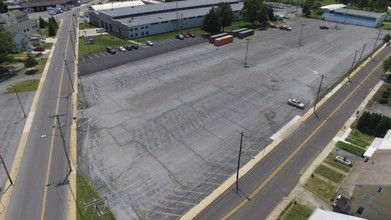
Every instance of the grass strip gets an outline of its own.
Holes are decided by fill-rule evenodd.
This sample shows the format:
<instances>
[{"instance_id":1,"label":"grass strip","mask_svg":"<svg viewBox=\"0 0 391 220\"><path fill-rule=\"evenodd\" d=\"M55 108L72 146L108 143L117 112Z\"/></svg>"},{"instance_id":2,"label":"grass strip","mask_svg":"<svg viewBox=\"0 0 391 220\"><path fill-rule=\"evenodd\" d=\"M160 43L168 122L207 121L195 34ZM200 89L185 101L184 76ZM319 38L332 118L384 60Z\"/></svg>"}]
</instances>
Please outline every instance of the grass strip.
<instances>
[{"instance_id":1,"label":"grass strip","mask_svg":"<svg viewBox=\"0 0 391 220\"><path fill-rule=\"evenodd\" d=\"M343 179L346 176L342 174L335 171L334 170L327 167L323 165L321 165L316 168L315 173L316 173L336 183L340 183Z\"/></svg>"},{"instance_id":2,"label":"grass strip","mask_svg":"<svg viewBox=\"0 0 391 220\"><path fill-rule=\"evenodd\" d=\"M37 88L39 84L39 80L27 80L25 81L19 82L14 84L7 88L4 92L4 94L8 94L13 93L15 92L14 87L18 93L20 92L24 92L35 91Z\"/></svg>"},{"instance_id":3,"label":"grass strip","mask_svg":"<svg viewBox=\"0 0 391 220\"><path fill-rule=\"evenodd\" d=\"M336 188L332 185L320 179L315 177L311 177L307 182L306 184L305 184L308 189L320 197L325 201L332 202L335 196L336 190Z\"/></svg>"},{"instance_id":4,"label":"grass strip","mask_svg":"<svg viewBox=\"0 0 391 220\"><path fill-rule=\"evenodd\" d=\"M331 153L326 157L327 158L323 161L326 163L336 168L345 172L349 172L351 169L351 167L349 167L335 161L335 155Z\"/></svg>"},{"instance_id":5,"label":"grass strip","mask_svg":"<svg viewBox=\"0 0 391 220\"><path fill-rule=\"evenodd\" d=\"M361 148L355 146L351 144L340 141L339 140L336 144L337 147L344 150L356 155L362 157L362 156L365 152L365 150Z\"/></svg>"}]
</instances>

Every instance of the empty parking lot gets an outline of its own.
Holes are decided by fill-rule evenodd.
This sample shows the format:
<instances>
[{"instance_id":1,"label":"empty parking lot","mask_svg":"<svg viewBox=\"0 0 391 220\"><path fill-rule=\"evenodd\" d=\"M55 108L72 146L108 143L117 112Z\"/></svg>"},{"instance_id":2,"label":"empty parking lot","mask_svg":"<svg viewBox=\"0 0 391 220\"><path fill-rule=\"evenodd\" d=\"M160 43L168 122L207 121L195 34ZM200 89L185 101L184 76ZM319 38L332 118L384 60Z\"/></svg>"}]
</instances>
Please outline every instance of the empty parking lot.
<instances>
[{"instance_id":1,"label":"empty parking lot","mask_svg":"<svg viewBox=\"0 0 391 220\"><path fill-rule=\"evenodd\" d=\"M256 32L256 36L248 41L235 39L234 43L217 48L210 44L204 43L151 57L82 77L86 100L80 95L80 100L87 103L89 107L79 113L79 144L80 152L79 169L90 179L101 194L108 196L109 204L118 219L177 219L198 203L235 172L241 131L245 134L243 145L242 164L248 161L270 142L269 137L297 115L301 115L313 105L320 80L320 75L325 75L322 92L349 70L356 50L360 50L366 45L362 58L372 51L378 30L362 27L330 24L320 21L300 19L289 24L293 27L292 31L273 29ZM306 103L308 107L303 111L287 105L287 98L297 98ZM247 42L249 45L247 61L249 68L244 68ZM320 25L330 25L330 30L319 30ZM302 24L305 24L300 45L299 40Z\"/></svg>"}]
</instances>

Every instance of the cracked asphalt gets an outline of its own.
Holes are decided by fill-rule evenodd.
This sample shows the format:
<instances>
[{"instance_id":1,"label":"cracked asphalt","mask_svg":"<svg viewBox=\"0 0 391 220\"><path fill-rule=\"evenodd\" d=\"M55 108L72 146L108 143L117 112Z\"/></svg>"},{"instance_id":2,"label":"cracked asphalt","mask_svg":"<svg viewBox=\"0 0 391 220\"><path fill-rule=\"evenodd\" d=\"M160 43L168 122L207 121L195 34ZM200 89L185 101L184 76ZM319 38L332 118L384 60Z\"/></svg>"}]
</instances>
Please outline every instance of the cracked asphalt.
<instances>
[{"instance_id":1,"label":"cracked asphalt","mask_svg":"<svg viewBox=\"0 0 391 220\"><path fill-rule=\"evenodd\" d=\"M178 219L208 195L236 171L240 136L239 132L244 131L242 166L272 141L268 138L297 115L302 115L314 104L321 74L326 75L321 91L324 91L348 71L353 60L354 50L360 50L366 42L366 49L362 57L368 55L376 40L377 29L345 25L339 25L338 29L320 30L319 25L336 25L314 20L300 19L289 23L294 28L291 32L275 29L256 32L256 36L249 43L247 64L251 67L243 68L247 41L235 39L233 43L217 48L207 42L140 60L81 77L86 99L80 94L79 101L88 103L88 108L79 111L79 170L91 180L101 196L107 196L109 204L117 219ZM297 98L308 104L305 111L287 105L287 98ZM302 40L303 47L298 45L301 23L305 23Z\"/></svg>"}]
</instances>

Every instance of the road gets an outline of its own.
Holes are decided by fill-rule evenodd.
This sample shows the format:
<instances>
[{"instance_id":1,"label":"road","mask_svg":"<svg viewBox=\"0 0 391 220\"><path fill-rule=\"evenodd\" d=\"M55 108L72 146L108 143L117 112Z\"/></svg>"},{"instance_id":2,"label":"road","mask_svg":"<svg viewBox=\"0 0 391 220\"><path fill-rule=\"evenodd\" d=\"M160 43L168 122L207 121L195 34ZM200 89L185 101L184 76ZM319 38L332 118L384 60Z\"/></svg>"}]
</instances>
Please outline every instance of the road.
<instances>
[{"instance_id":1,"label":"road","mask_svg":"<svg viewBox=\"0 0 391 220\"><path fill-rule=\"evenodd\" d=\"M235 219L265 219L272 210L283 198L287 196L298 182L302 169L312 161L323 149L336 134L343 125L346 120L351 116L365 97L367 96L368 92L378 81L383 72L381 63L391 52L391 47L387 47L381 53L355 76L352 78L352 82L344 86L330 98L328 102L317 110L318 117L312 116L307 120L290 136L279 145L274 151L258 164L239 181L239 194L235 193L234 186L222 195L197 217L200 219L220 219L224 218Z\"/></svg>"},{"instance_id":2,"label":"road","mask_svg":"<svg viewBox=\"0 0 391 220\"><path fill-rule=\"evenodd\" d=\"M29 117L34 117L29 132L23 157L18 175L16 179L9 205L7 208L6 219L66 219L68 210L67 198L68 192L67 176L70 170L64 150L68 150L70 127L72 118L71 95L73 90L70 82L74 71L74 47L70 44L75 43L75 35L68 32L74 29L74 24L71 11L60 15L64 18L57 32L57 42L55 46L46 77L41 93L37 92L36 96L40 96L37 106L32 107ZM49 116L60 115L59 119L65 142L64 147L60 132L60 128L57 124L56 117Z\"/></svg>"}]
</instances>

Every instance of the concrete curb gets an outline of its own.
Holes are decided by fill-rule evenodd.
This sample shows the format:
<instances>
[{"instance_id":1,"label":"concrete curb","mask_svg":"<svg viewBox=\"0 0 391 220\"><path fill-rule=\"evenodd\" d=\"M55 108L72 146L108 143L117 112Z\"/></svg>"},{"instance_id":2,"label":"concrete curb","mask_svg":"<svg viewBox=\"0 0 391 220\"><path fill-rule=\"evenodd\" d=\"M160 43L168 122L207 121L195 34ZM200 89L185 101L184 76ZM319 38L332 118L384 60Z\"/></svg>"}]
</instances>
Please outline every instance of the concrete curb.
<instances>
[{"instance_id":1,"label":"concrete curb","mask_svg":"<svg viewBox=\"0 0 391 220\"><path fill-rule=\"evenodd\" d=\"M239 174L239 178L246 174L252 168L263 159L265 155L269 153L284 140L291 135L293 131L309 118L314 115L313 110L309 109L301 118L288 129L280 135L281 136L270 144L262 151L240 169ZM180 218L182 220L193 219L205 209L214 201L219 197L226 191L235 183L236 179L236 173L235 173L209 195ZM346 77L340 84L336 86L333 90L317 103L317 108L321 108L332 96L336 92L344 85L350 81ZM354 77L368 62L370 62L371 58L369 58L359 66L350 74L350 78ZM384 43L373 55L375 58L386 46ZM287 202L284 207L288 204L290 200ZM269 216L274 212L273 211Z\"/></svg>"},{"instance_id":2,"label":"concrete curb","mask_svg":"<svg viewBox=\"0 0 391 220\"><path fill-rule=\"evenodd\" d=\"M10 172L10 176L14 183L12 186L8 181L5 187L6 191L3 194L1 198L1 202L4 208L0 213L0 219L5 219L7 213L7 209L10 201L12 197L14 188L13 185L17 184L17 179L20 167L24 154L29 134L34 118L37 107L40 100L43 87L48 73L48 69L53 55L57 40L56 37L53 42L53 45L48 58L44 69L37 89L29 112L27 117L25 126L23 130L21 138L19 142L18 148L15 154L15 156ZM62 25L62 21L59 26L60 28Z\"/></svg>"}]
</instances>

